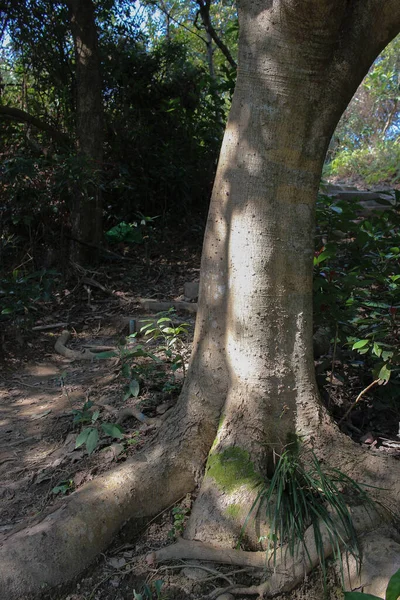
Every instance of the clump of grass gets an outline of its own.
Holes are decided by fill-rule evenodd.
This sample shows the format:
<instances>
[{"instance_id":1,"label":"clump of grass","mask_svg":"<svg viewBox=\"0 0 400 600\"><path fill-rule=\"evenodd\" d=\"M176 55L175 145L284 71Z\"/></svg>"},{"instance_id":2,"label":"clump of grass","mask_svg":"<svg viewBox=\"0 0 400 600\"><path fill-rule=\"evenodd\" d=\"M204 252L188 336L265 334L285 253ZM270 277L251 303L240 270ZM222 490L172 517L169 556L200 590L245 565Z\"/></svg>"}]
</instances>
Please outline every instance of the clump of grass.
<instances>
[{"instance_id":1,"label":"clump of grass","mask_svg":"<svg viewBox=\"0 0 400 600\"><path fill-rule=\"evenodd\" d=\"M313 527L315 544L325 584L326 584L326 564L322 531L326 529L333 551L333 557L340 561L343 576L343 554L348 552L353 555L359 567L361 559L361 553L349 506L357 504L373 510L376 505L364 487L336 468L323 467L314 452L301 445L299 439L295 438L287 446L276 462L274 473L271 480L263 483L244 525L245 529L251 513L255 510L265 510L270 532L267 538L267 553L272 552L273 567L276 568L276 559L279 548L282 556L283 549L292 556L297 555L300 548L304 548L306 554L311 563L310 555L306 544L305 533L309 526Z\"/></svg>"}]
</instances>

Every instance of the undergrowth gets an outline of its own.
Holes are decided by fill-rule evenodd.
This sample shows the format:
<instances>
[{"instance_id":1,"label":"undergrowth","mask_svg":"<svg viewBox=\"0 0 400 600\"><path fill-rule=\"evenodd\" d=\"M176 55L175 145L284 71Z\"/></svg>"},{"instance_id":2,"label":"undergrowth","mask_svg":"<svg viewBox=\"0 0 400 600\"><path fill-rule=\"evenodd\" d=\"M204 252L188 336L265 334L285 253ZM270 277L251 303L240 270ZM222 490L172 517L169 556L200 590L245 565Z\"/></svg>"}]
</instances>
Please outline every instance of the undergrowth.
<instances>
[{"instance_id":1,"label":"undergrowth","mask_svg":"<svg viewBox=\"0 0 400 600\"><path fill-rule=\"evenodd\" d=\"M272 568L276 568L278 554L285 559L287 551L294 558L304 548L306 556L311 564L311 559L305 533L312 526L315 545L325 584L327 579L324 537L329 539L332 549L333 558L338 559L343 571L343 557L348 551L360 566L361 554L356 532L353 523L350 506L355 504L362 505L368 510L374 511L375 505L365 488L336 468L323 466L313 451L303 445L297 437L293 437L277 460L272 478L263 482L243 527L244 530L253 511L264 511L270 532L266 538L260 540L266 543L267 556L271 551Z\"/></svg>"}]
</instances>

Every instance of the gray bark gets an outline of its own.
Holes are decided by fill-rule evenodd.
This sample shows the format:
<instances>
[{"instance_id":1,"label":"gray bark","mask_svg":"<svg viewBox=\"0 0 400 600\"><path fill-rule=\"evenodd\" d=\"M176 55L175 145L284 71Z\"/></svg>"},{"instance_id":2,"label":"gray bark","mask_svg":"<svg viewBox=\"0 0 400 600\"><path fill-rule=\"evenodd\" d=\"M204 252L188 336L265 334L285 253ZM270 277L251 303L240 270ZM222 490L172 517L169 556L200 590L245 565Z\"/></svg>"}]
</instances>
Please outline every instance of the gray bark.
<instances>
[{"instance_id":1,"label":"gray bark","mask_svg":"<svg viewBox=\"0 0 400 600\"><path fill-rule=\"evenodd\" d=\"M321 405L315 382L312 349L312 269L315 202L326 150L339 118L377 54L400 28L400 7L393 2L298 1L284 0L279 2L240 0L239 5L240 37L238 79L219 161L203 248L196 343L208 352L226 391L219 429L208 459L205 476L186 531L188 538L235 547L244 518L255 497L254 487L257 477L271 473L272 449L279 453L287 442L289 433L297 432L309 440L320 439L315 445L325 457L324 445L328 439L340 439L336 448L343 456L356 450L334 427ZM363 477L361 455L359 468L344 462L353 473ZM208 377L210 372L196 372L196 377Z\"/></svg>"},{"instance_id":2,"label":"gray bark","mask_svg":"<svg viewBox=\"0 0 400 600\"><path fill-rule=\"evenodd\" d=\"M336 429L319 401L314 378L312 350L312 304L311 283L314 207L325 152L337 121L375 56L400 29L400 2L394 0L243 0L239 2L240 31L239 76L220 157L204 243L198 312L193 353L188 376L177 407L165 423L153 445L133 461L83 488L63 503L62 520L51 515L24 531L10 533L0 549L0 590L2 597L15 600L25 593L40 593L42 582L53 586L77 575L107 543L126 519L153 515L200 482L205 462L206 470L185 536L227 547L235 545L244 517L254 494L254 482L270 471L272 450L280 451L294 430L312 443L319 456L361 481L383 487L384 500L397 511L400 501L398 462L360 450Z\"/></svg>"}]
</instances>

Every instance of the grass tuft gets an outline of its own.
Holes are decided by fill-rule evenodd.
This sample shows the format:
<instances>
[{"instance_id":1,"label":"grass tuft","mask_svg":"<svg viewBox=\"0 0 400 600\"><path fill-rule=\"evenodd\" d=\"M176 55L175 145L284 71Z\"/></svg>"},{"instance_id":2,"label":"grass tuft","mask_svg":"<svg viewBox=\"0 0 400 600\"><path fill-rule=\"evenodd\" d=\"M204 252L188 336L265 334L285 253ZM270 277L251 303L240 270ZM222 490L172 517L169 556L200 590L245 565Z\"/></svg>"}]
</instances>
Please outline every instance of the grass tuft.
<instances>
[{"instance_id":1,"label":"grass tuft","mask_svg":"<svg viewBox=\"0 0 400 600\"><path fill-rule=\"evenodd\" d=\"M334 558L339 559L343 578L343 554L348 552L353 555L359 567L361 563L361 553L349 506L358 504L374 511L375 504L365 488L336 468L323 467L313 451L302 446L297 438L288 445L276 462L275 470L271 480L263 482L243 527L244 531L253 510L265 510L270 529L267 539L267 553L272 552L273 567L275 568L277 553L281 551L281 559L285 547L292 557L296 555L302 546L311 563L309 551L306 544L305 533L309 526L313 527L315 543L325 585L327 578L322 529L326 529L333 551Z\"/></svg>"}]
</instances>

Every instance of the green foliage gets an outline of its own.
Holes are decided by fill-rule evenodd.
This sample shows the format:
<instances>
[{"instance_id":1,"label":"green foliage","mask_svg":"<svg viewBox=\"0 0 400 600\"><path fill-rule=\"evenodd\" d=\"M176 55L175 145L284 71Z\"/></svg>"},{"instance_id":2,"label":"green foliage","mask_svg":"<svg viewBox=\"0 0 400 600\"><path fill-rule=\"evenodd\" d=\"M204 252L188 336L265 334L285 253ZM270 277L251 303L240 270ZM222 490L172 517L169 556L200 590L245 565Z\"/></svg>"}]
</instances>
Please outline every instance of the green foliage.
<instances>
[{"instance_id":1,"label":"green foliage","mask_svg":"<svg viewBox=\"0 0 400 600\"><path fill-rule=\"evenodd\" d=\"M369 185L373 185L385 182L397 183L400 178L400 146L399 139L378 141L373 147L369 146L352 150L345 148L339 150L333 160L325 170L325 177L330 176L334 176L344 180L355 177L360 177Z\"/></svg>"},{"instance_id":2,"label":"green foliage","mask_svg":"<svg viewBox=\"0 0 400 600\"><path fill-rule=\"evenodd\" d=\"M25 315L37 311L40 304L50 301L52 296L52 289L59 275L58 271L45 269L31 272L21 269L14 269L10 275L0 275L0 321L8 316Z\"/></svg>"},{"instance_id":3,"label":"green foliage","mask_svg":"<svg viewBox=\"0 0 400 600\"><path fill-rule=\"evenodd\" d=\"M400 568L391 578L386 589L385 600L398 600L400 597ZM370 594L366 594L359 592L345 592L344 595L345 600L382 600L381 598Z\"/></svg>"},{"instance_id":4,"label":"green foliage","mask_svg":"<svg viewBox=\"0 0 400 600\"><path fill-rule=\"evenodd\" d=\"M162 593L162 587L164 582L161 580L155 580L152 586L145 584L141 593L139 593L134 590L133 592L134 596L134 600L162 600L166 598Z\"/></svg>"},{"instance_id":5,"label":"green foliage","mask_svg":"<svg viewBox=\"0 0 400 600\"><path fill-rule=\"evenodd\" d=\"M74 484L73 480L64 480L57 484L51 491L54 495L64 495L73 490L74 486Z\"/></svg>"},{"instance_id":6,"label":"green foliage","mask_svg":"<svg viewBox=\"0 0 400 600\"><path fill-rule=\"evenodd\" d=\"M171 529L168 533L169 538L175 539L183 534L184 530L185 523L188 517L189 509L185 507L177 506L172 509L173 525Z\"/></svg>"},{"instance_id":7,"label":"green foliage","mask_svg":"<svg viewBox=\"0 0 400 600\"><path fill-rule=\"evenodd\" d=\"M133 216L139 209L145 214L170 214L175 223L177 210L181 218L191 210L198 211L208 197L224 127L226 108L223 94L204 69L191 61L187 45L177 41L165 43L161 41L150 48L140 39L129 38L117 46L112 39L105 50L105 63L106 109L114 134L109 140L109 162L111 166L107 171L106 193L110 222L131 222Z\"/></svg>"},{"instance_id":8,"label":"green foliage","mask_svg":"<svg viewBox=\"0 0 400 600\"><path fill-rule=\"evenodd\" d=\"M123 439L124 437L123 429L120 425L106 422L101 422L99 410L92 411L93 403L92 401L86 401L81 409L73 409L73 424L84 425L90 423L90 426L83 428L76 439L75 448L79 448L85 444L88 455L92 454L97 447L100 441L100 434L102 433L106 436L115 439Z\"/></svg>"},{"instance_id":9,"label":"green foliage","mask_svg":"<svg viewBox=\"0 0 400 600\"><path fill-rule=\"evenodd\" d=\"M181 368L185 376L185 369L184 360L179 350L183 345L183 341L187 336L189 323L183 323L175 324L173 319L177 316L175 310L172 308L167 311L158 313L154 316L158 317L156 321L150 320L141 328L141 332L147 338L147 342L157 342L158 344L158 351L162 351L171 365L172 373ZM162 345L159 345L160 340Z\"/></svg>"},{"instance_id":10,"label":"green foliage","mask_svg":"<svg viewBox=\"0 0 400 600\"><path fill-rule=\"evenodd\" d=\"M328 155L329 162L325 171L326 176L330 175L342 178L354 177L358 180L362 179L366 184L376 184L382 182L397 182L400 175L399 166L400 149L398 140L399 130L399 83L400 61L400 36L396 37L384 50L374 63L342 117L332 139Z\"/></svg>"},{"instance_id":11,"label":"green foliage","mask_svg":"<svg viewBox=\"0 0 400 600\"><path fill-rule=\"evenodd\" d=\"M333 200L326 196L319 196L317 208L317 249L314 260L314 319L317 326L327 327L331 332L337 331L337 341L343 352L357 353L361 362L372 371L374 377L387 383L391 373L398 374L400 364L399 333L398 323L400 304L400 276L398 272L400 253L400 217L397 207L400 201L400 193L396 194L397 205L380 213L371 214L367 219L360 219L358 213L360 209L359 204Z\"/></svg>"},{"instance_id":12,"label":"green foliage","mask_svg":"<svg viewBox=\"0 0 400 600\"><path fill-rule=\"evenodd\" d=\"M109 242L113 244L121 243L142 243L146 237L148 237L151 232L151 223L158 217L146 217L140 214L138 220L131 223L126 223L123 221L106 232L106 236Z\"/></svg>"},{"instance_id":13,"label":"green foliage","mask_svg":"<svg viewBox=\"0 0 400 600\"><path fill-rule=\"evenodd\" d=\"M176 371L181 368L185 374L184 360L180 352L184 339L188 333L188 323L174 323L175 311L172 309L166 312L160 312L155 315L156 320L150 319L142 326L140 333L145 336L147 344L153 343L155 347L153 352L142 344L129 344L136 338L137 333L132 334L122 341L117 350L101 352L96 354L96 359L119 357L121 373L126 382L123 398L124 401L132 397L137 399L140 395L142 384L146 379L150 378L153 384L159 381L162 386L162 392L172 394L180 391L181 383L176 380L175 375ZM159 357L160 352L165 359L163 362Z\"/></svg>"},{"instance_id":14,"label":"green foliage","mask_svg":"<svg viewBox=\"0 0 400 600\"><path fill-rule=\"evenodd\" d=\"M154 363L159 363L160 359L153 353L149 351L141 344L129 345L129 341L135 339L137 334L135 333L127 337L119 346L117 351L109 351L101 352L96 354L96 359L106 359L115 357L119 359L121 367L121 373L123 377L127 382L124 391L123 399L126 400L131 397L139 397L141 384L143 379L149 372L154 370ZM151 363L145 362L140 363L134 359L138 358L143 359L151 359Z\"/></svg>"},{"instance_id":15,"label":"green foliage","mask_svg":"<svg viewBox=\"0 0 400 600\"><path fill-rule=\"evenodd\" d=\"M273 550L273 562L275 567L278 548L283 554L283 544L286 544L291 557L297 555L302 544L306 554L310 560L305 538L305 531L312 525L318 558L326 581L326 562L324 551L323 535L327 535L335 558L342 560L342 547L360 561L360 555L356 532L353 525L349 504L358 503L372 509L374 505L367 493L359 484L337 469L323 467L312 450L307 449L301 445L297 438L290 443L279 457L271 480L263 482L243 529L245 528L251 512L257 509L266 511L266 519L270 526L267 551Z\"/></svg>"}]
</instances>

